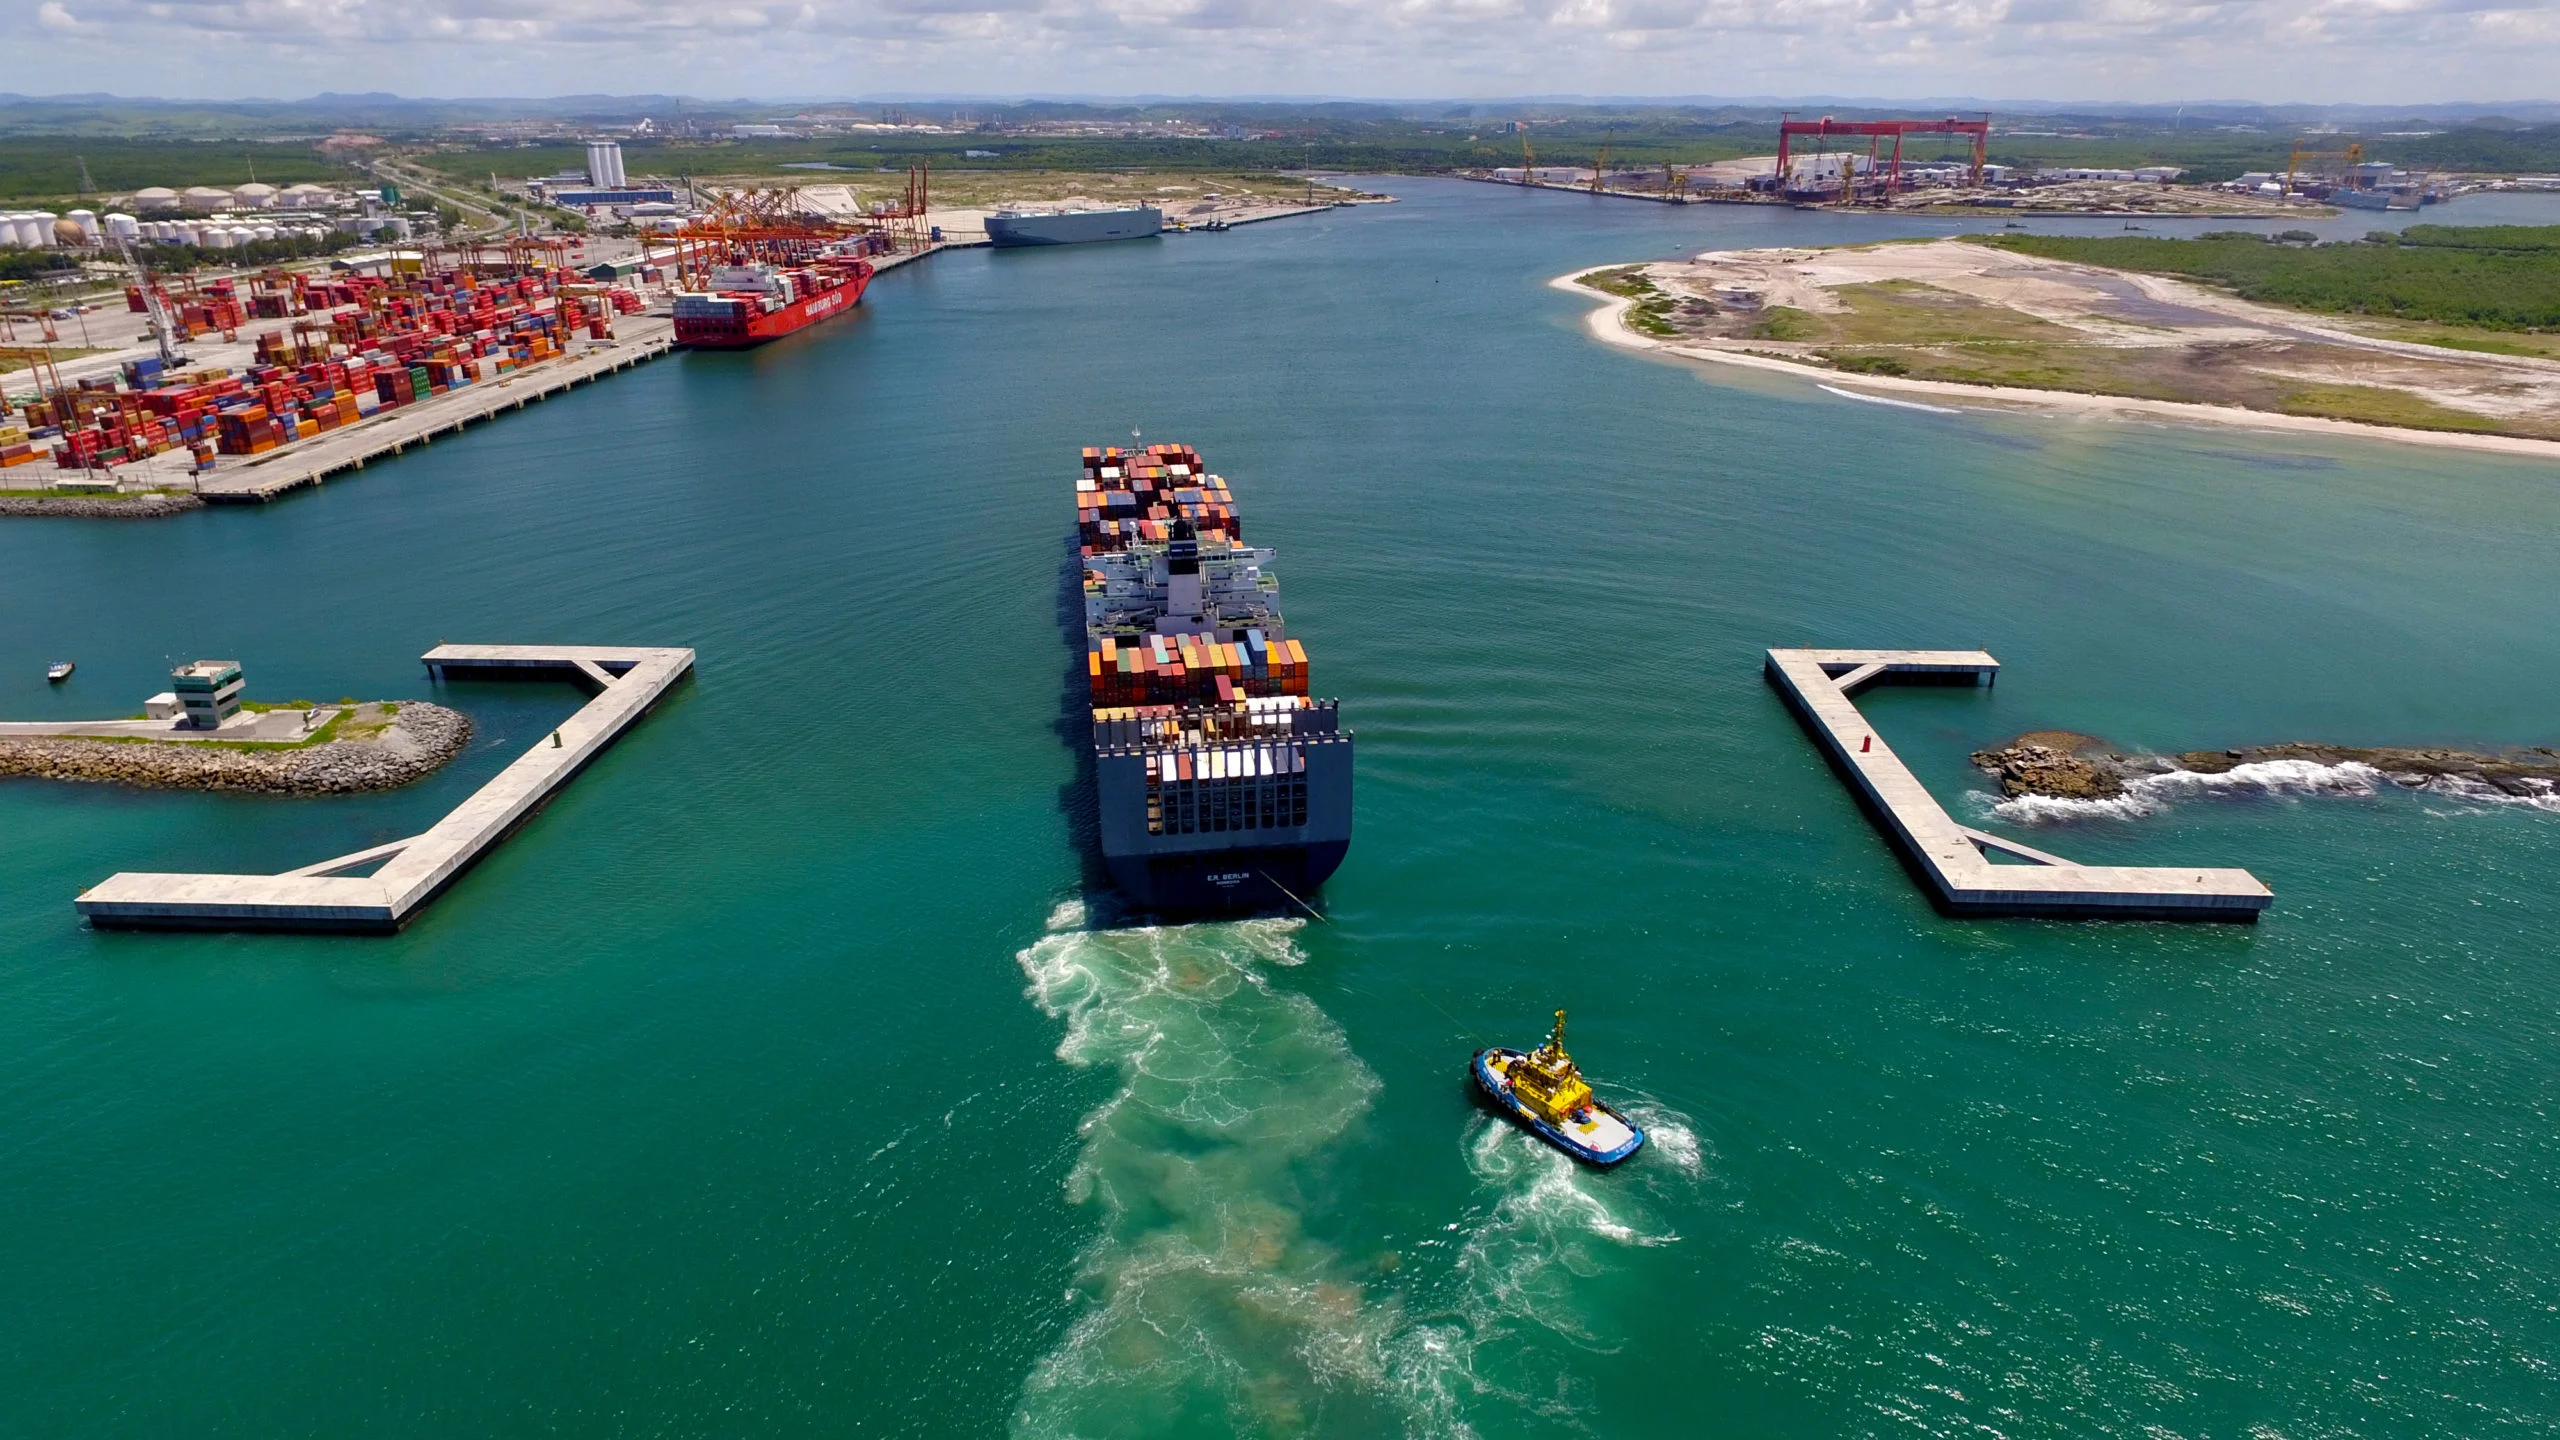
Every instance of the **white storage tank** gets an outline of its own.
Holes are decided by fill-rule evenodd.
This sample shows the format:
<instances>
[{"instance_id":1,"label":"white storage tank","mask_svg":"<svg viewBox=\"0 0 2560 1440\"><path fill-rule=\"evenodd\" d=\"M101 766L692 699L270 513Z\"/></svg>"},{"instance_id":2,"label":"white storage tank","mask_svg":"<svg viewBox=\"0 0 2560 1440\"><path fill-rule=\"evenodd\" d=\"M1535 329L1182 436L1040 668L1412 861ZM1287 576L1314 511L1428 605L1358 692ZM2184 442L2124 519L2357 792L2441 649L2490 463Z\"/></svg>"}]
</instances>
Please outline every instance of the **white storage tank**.
<instances>
[{"instance_id":1,"label":"white storage tank","mask_svg":"<svg viewBox=\"0 0 2560 1440\"><path fill-rule=\"evenodd\" d=\"M50 248L55 244L54 225L58 217L52 212L35 212L22 218L20 225L20 243L31 248Z\"/></svg>"},{"instance_id":2,"label":"white storage tank","mask_svg":"<svg viewBox=\"0 0 2560 1440\"><path fill-rule=\"evenodd\" d=\"M0 248L20 248L17 226L19 217L16 212L0 212Z\"/></svg>"},{"instance_id":3,"label":"white storage tank","mask_svg":"<svg viewBox=\"0 0 2560 1440\"><path fill-rule=\"evenodd\" d=\"M205 186L193 186L184 191L181 197L184 208L209 212L229 208L234 201L231 192L220 188Z\"/></svg>"},{"instance_id":4,"label":"white storage tank","mask_svg":"<svg viewBox=\"0 0 2560 1440\"><path fill-rule=\"evenodd\" d=\"M251 244L258 238L257 232L253 227L235 225L229 228L231 243L235 246Z\"/></svg>"},{"instance_id":5,"label":"white storage tank","mask_svg":"<svg viewBox=\"0 0 2560 1440\"><path fill-rule=\"evenodd\" d=\"M129 241L139 237L142 228L135 216L118 212L111 212L103 217L104 233L111 238L121 238Z\"/></svg>"},{"instance_id":6,"label":"white storage tank","mask_svg":"<svg viewBox=\"0 0 2560 1440\"><path fill-rule=\"evenodd\" d=\"M206 248L215 249L231 249L231 231L229 227L214 225L206 225L198 232L197 243Z\"/></svg>"},{"instance_id":7,"label":"white storage tank","mask_svg":"<svg viewBox=\"0 0 2560 1440\"><path fill-rule=\"evenodd\" d=\"M274 207L279 192L276 187L253 181L236 188L232 193L236 202L240 207L250 209L266 209Z\"/></svg>"},{"instance_id":8,"label":"white storage tank","mask_svg":"<svg viewBox=\"0 0 2560 1440\"><path fill-rule=\"evenodd\" d=\"M100 243L103 234L96 213L86 209L75 209L65 215L64 220L77 228L79 235L79 244L94 245Z\"/></svg>"},{"instance_id":9,"label":"white storage tank","mask_svg":"<svg viewBox=\"0 0 2560 1440\"><path fill-rule=\"evenodd\" d=\"M135 192L131 198L131 203L136 210L150 210L177 209L181 203L176 191L165 187L147 187Z\"/></svg>"}]
</instances>

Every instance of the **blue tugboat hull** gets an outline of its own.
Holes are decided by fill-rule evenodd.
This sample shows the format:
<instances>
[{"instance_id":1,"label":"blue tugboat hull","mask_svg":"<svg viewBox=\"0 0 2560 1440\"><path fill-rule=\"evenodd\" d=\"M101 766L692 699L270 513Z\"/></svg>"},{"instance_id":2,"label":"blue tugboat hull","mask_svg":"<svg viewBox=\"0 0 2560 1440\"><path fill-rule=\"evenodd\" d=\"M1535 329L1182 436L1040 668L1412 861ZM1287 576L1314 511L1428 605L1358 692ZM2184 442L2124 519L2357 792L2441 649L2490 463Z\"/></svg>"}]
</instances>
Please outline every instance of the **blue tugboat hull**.
<instances>
[{"instance_id":1,"label":"blue tugboat hull","mask_svg":"<svg viewBox=\"0 0 2560 1440\"><path fill-rule=\"evenodd\" d=\"M1470 1065L1477 1084L1494 1102L1519 1123L1550 1144L1579 1161L1601 1169L1613 1166L1632 1156L1645 1143L1645 1132L1619 1111L1594 1097L1590 1105L1613 1117L1629 1131L1631 1138L1606 1151L1589 1146L1535 1114L1512 1095L1509 1084L1486 1064L1489 1053L1519 1054L1489 1049L1476 1052Z\"/></svg>"}]
</instances>

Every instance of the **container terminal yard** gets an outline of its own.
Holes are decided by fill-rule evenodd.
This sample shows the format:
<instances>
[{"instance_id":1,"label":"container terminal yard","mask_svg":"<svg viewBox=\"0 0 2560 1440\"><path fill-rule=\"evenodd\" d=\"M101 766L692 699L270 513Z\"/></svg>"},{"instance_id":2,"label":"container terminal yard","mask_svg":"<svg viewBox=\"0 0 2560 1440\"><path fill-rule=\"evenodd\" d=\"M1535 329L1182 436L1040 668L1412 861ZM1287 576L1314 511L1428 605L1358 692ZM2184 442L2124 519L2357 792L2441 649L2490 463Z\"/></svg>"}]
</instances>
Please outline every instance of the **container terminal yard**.
<instances>
[{"instance_id":1,"label":"container terminal yard","mask_svg":"<svg viewBox=\"0 0 2560 1440\"><path fill-rule=\"evenodd\" d=\"M218 221L166 236L123 213L76 212L75 221L10 231L120 255L131 270L119 316L53 312L1 317L0 357L19 363L0 382L0 514L156 514L202 502L265 501L686 346L720 350L760 344L852 309L875 274L951 246L985 245L982 216L953 214L950 234L933 220L922 169L912 172L902 203L846 215L804 203L796 190L720 191L676 228L627 244L535 236L400 249L304 269L275 265L201 278L155 277L134 246L233 238ZM65 344L121 321L146 327L144 343L104 351ZM1242 210L1220 227L1331 208L1315 204ZM616 153L592 161L616 184ZM119 506L117 499L143 496L158 504Z\"/></svg>"}]
</instances>

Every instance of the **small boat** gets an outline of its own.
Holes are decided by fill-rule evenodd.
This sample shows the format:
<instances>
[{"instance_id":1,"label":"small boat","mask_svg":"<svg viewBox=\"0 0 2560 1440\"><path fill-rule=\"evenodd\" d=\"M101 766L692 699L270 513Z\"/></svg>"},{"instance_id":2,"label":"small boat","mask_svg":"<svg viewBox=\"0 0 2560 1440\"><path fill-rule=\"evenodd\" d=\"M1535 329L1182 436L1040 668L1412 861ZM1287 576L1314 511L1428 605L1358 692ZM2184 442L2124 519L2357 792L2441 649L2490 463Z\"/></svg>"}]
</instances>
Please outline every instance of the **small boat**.
<instances>
[{"instance_id":1,"label":"small boat","mask_svg":"<svg viewBox=\"0 0 2560 1440\"><path fill-rule=\"evenodd\" d=\"M1551 1035L1538 1050L1526 1052L1496 1046L1477 1051L1471 1069L1480 1088L1533 1133L1580 1161L1599 1167L1613 1166L1635 1153L1646 1140L1641 1128L1593 1094L1564 1048L1565 1012L1559 1009Z\"/></svg>"},{"instance_id":2,"label":"small boat","mask_svg":"<svg viewBox=\"0 0 2560 1440\"><path fill-rule=\"evenodd\" d=\"M66 660L53 663L47 670L48 683L59 683L67 679L76 668L76 662Z\"/></svg>"}]
</instances>

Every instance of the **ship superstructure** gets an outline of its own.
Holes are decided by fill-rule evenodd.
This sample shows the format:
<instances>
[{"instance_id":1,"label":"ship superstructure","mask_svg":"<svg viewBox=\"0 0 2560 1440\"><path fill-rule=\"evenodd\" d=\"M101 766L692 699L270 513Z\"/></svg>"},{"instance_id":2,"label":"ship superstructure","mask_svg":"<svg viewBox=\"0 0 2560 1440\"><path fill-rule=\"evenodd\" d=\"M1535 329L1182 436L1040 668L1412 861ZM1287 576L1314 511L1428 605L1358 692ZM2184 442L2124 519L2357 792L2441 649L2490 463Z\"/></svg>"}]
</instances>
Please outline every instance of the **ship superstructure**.
<instances>
[{"instance_id":1,"label":"ship superstructure","mask_svg":"<svg viewBox=\"0 0 2560 1440\"><path fill-rule=\"evenodd\" d=\"M1100 845L1115 882L1140 905L1167 910L1246 909L1304 903L1342 861L1350 840L1353 739L1340 723L1338 702L1312 697L1306 647L1286 631L1270 549L1246 545L1230 489L1188 446L1159 444L1136 450L1086 448L1076 494Z\"/></svg>"}]
</instances>

